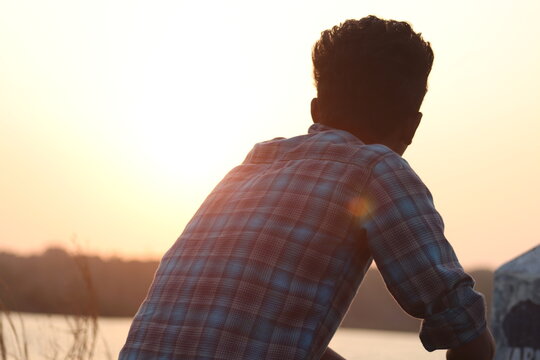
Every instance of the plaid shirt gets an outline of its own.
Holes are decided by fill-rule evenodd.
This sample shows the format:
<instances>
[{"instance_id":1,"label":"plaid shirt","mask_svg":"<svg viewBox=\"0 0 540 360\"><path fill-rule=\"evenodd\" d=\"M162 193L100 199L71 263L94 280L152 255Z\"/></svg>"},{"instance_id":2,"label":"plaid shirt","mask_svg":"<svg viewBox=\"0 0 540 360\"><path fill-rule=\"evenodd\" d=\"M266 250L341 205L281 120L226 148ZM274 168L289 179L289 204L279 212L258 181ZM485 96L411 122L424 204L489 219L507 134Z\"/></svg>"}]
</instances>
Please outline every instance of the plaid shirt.
<instances>
[{"instance_id":1,"label":"plaid shirt","mask_svg":"<svg viewBox=\"0 0 540 360\"><path fill-rule=\"evenodd\" d=\"M423 320L420 337L426 350L454 347L473 339L486 328L483 296L472 289L474 282L463 270L443 233L443 223L433 204L429 191L404 159L383 145L366 145L350 133L316 124L311 126L308 134L288 139L279 138L256 145L241 165L231 170L209 195L174 245L163 257L147 296L134 319L120 359L315 359L332 357L326 347L345 314L371 262L375 261L391 293L406 312Z\"/></svg>"}]
</instances>

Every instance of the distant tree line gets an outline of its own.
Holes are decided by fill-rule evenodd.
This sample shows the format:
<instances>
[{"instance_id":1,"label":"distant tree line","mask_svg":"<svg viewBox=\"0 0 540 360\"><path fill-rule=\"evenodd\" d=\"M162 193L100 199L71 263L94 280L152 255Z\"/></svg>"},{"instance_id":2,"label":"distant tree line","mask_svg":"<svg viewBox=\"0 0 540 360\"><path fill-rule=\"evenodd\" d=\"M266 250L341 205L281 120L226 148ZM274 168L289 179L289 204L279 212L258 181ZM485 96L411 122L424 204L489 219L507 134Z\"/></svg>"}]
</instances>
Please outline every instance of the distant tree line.
<instances>
[{"instance_id":1,"label":"distant tree line","mask_svg":"<svg viewBox=\"0 0 540 360\"><path fill-rule=\"evenodd\" d=\"M6 308L14 311L65 314L80 314L96 307L100 316L133 316L144 297L158 265L158 261L126 261L116 258L106 260L96 256L73 255L60 248L52 248L37 256L20 256L8 253L0 253L0 299ZM90 285L84 279L88 274L92 280Z\"/></svg>"},{"instance_id":2,"label":"distant tree line","mask_svg":"<svg viewBox=\"0 0 540 360\"><path fill-rule=\"evenodd\" d=\"M130 317L134 315L145 296L159 262L155 261L127 261L116 258L105 259L95 256L73 255L60 248L50 248L40 255L32 256L21 256L0 251L0 308L14 311L65 314L82 314L92 311L101 316L113 316ZM377 270L370 268L341 326L348 327L404 331L417 331L419 327L419 320L411 317L401 310L386 288ZM478 270L469 272L476 279L476 289L484 294L490 310L493 287L493 273L489 270Z\"/></svg>"}]
</instances>

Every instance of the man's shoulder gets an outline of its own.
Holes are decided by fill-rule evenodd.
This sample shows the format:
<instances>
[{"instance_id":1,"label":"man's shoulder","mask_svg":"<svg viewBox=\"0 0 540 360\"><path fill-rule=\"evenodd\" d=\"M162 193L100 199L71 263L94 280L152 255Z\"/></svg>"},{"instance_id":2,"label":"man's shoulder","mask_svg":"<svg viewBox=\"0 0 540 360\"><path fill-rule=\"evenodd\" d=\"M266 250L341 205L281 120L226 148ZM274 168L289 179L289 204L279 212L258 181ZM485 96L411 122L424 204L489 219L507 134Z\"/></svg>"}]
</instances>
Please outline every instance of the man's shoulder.
<instances>
[{"instance_id":1,"label":"man's shoulder","mask_svg":"<svg viewBox=\"0 0 540 360\"><path fill-rule=\"evenodd\" d=\"M319 124L315 124L310 127L309 133L289 138L278 137L274 139L258 143L253 148L246 158L245 162L259 163L266 162L297 160L313 160L330 161L346 163L354 166L371 167L385 157L396 157L400 159L402 158L386 146L379 144L366 144L352 134L346 131L332 128Z\"/></svg>"}]
</instances>

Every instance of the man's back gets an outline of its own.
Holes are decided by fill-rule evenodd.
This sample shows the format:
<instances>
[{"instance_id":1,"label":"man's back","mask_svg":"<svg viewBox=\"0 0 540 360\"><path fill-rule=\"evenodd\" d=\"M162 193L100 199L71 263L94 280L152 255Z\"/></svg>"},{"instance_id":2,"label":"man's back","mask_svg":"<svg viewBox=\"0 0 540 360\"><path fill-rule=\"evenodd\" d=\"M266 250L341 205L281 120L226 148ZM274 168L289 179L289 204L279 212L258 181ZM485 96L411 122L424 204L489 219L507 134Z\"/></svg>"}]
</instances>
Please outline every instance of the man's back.
<instances>
[{"instance_id":1,"label":"man's back","mask_svg":"<svg viewBox=\"0 0 540 360\"><path fill-rule=\"evenodd\" d=\"M290 139L277 139L257 145L242 164L231 171L207 198L175 244L164 256L149 294L136 317L124 353L139 352L155 356L162 355L183 358L240 359L278 358L283 359L306 359L321 355L344 315L371 260L370 254L359 230L357 203L363 187L369 176L370 166L391 150L381 146L367 146L347 132L314 126L310 134Z\"/></svg>"},{"instance_id":2,"label":"man's back","mask_svg":"<svg viewBox=\"0 0 540 360\"><path fill-rule=\"evenodd\" d=\"M173 358L196 359L316 359L322 356L331 338L345 314L374 255L381 257L379 267L403 307L416 316L425 317L428 302L449 292L449 287L461 283L477 302L483 299L471 290L472 281L463 272L452 252L438 237L428 238L427 249L418 248L418 244L402 244L401 249L389 250L388 236L376 229L377 221L385 221L377 212L377 199L382 193L405 192L396 198L411 215L418 229L397 229L404 234L433 225L439 217L433 208L413 210L407 207L430 200L427 190L401 157L382 145L365 145L350 133L316 124L310 130L310 134L289 139L277 139L256 145L242 165L235 168L216 186L173 246L164 256L148 295L134 319L121 359ZM384 178L397 171L408 189L384 188ZM402 278L404 272L394 270L408 261L408 275L444 282L432 285ZM383 209L389 220L407 226L398 215ZM428 258L438 245L440 258ZM417 257L428 262L424 268L414 262ZM419 182L414 187L409 184L408 176ZM412 247L416 251L411 255L404 250ZM421 294L407 293L420 287ZM368 236L381 242L370 243ZM434 339L435 348L441 339Z\"/></svg>"}]
</instances>

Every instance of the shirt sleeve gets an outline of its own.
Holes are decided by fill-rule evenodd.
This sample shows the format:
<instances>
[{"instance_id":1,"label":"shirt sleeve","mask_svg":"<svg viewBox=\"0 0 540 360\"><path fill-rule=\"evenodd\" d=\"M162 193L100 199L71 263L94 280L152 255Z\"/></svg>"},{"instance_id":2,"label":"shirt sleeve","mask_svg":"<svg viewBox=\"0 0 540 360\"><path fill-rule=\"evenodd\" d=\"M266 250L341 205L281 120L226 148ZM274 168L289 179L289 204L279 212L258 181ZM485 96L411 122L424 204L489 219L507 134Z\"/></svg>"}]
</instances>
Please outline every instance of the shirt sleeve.
<instances>
[{"instance_id":1,"label":"shirt sleeve","mask_svg":"<svg viewBox=\"0 0 540 360\"><path fill-rule=\"evenodd\" d=\"M389 290L403 309L412 316L423 319L419 337L427 351L453 348L472 340L483 332L486 326L484 297L473 289L474 281L462 268L451 246L444 235L444 225L442 219L434 206L430 192L406 161L396 154L389 154L376 163L372 170L364 197L367 209L363 224L374 260Z\"/></svg>"}]
</instances>

